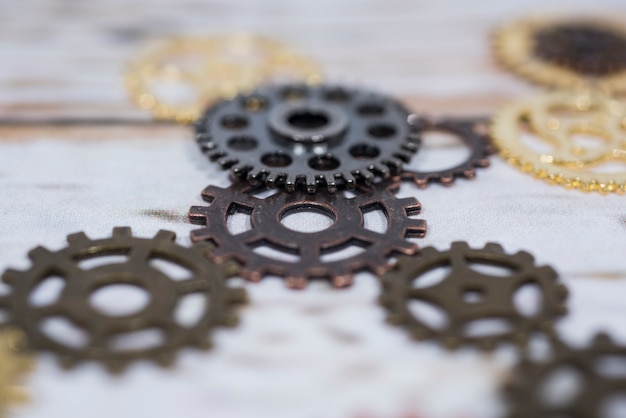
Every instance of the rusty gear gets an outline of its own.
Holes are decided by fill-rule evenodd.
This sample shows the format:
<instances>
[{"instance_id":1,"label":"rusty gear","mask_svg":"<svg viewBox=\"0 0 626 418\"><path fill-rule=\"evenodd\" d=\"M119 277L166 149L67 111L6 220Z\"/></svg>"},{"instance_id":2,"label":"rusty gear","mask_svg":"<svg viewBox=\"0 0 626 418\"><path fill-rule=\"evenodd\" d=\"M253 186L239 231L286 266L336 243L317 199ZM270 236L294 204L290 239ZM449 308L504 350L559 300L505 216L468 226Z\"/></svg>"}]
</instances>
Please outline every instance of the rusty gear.
<instances>
[{"instance_id":1,"label":"rusty gear","mask_svg":"<svg viewBox=\"0 0 626 418\"><path fill-rule=\"evenodd\" d=\"M112 373L121 371L132 361L147 358L165 366L173 362L176 351L184 346L210 347L209 333L217 326L231 326L237 324L232 305L245 300L244 289L232 289L226 286L226 279L236 272L236 264L215 265L207 261L204 255L210 248L204 245L187 248L175 244L175 233L161 230L152 240L132 237L130 228L120 227L113 229L113 237L92 241L82 232L67 236L69 246L59 251L53 252L39 246L28 253L34 265L26 271L6 270L1 279L12 287L11 293L0 300L0 304L9 313L9 321L23 330L32 349L50 351L57 354L62 365L69 368L82 361L95 360L104 363ZM123 315L109 315L93 307L89 301L92 294L101 288L118 284L126 284L140 287L150 294L150 302L138 312ZM49 318L65 318L84 332L86 341L80 347L51 337L43 331L42 322ZM175 311L183 297L192 293L205 296L204 310L195 323L181 325L175 316ZM137 349L121 348L114 344L115 339L130 333L157 329L163 337L158 345ZM64 286L57 300L43 306L34 306L30 297L44 281L54 276L62 278ZM167 261L188 271L190 278L177 280L152 265L155 260ZM79 266L81 261L111 255L122 255L128 257L126 261L84 269Z\"/></svg>"},{"instance_id":2,"label":"rusty gear","mask_svg":"<svg viewBox=\"0 0 626 418\"><path fill-rule=\"evenodd\" d=\"M33 360L23 349L25 339L23 333L16 329L11 328L0 331L0 417L4 417L7 410L15 404L22 403L28 399L28 394L20 384L24 374L32 370L33 366Z\"/></svg>"},{"instance_id":3,"label":"rusty gear","mask_svg":"<svg viewBox=\"0 0 626 418\"><path fill-rule=\"evenodd\" d=\"M446 169L435 171L420 171L405 167L401 176L405 180L414 182L418 187L423 188L427 187L429 183L439 182L447 187L453 184L456 178L464 178L471 179L476 176L476 168L489 167L489 156L494 152L488 134L488 124L485 120L479 119L474 120L449 118L439 120L422 117L412 116L408 121L417 128L420 134L431 131L439 131L451 134L459 138L470 150L470 154L466 160L456 166Z\"/></svg>"},{"instance_id":4,"label":"rusty gear","mask_svg":"<svg viewBox=\"0 0 626 418\"><path fill-rule=\"evenodd\" d=\"M574 349L567 346L561 341L554 339L552 357L547 362L536 362L524 358L515 368L505 388L510 407L509 418L518 418L558 416L577 418L603 417L603 407L612 396L626 396L626 378L620 375L613 376L600 372L599 367L603 359L618 359L622 361L626 360L626 347L616 345L607 334L601 333L596 335L591 346L585 349ZM541 390L556 371L564 368L573 368L582 375L580 381L582 386L577 393L565 402L555 404L545 397Z\"/></svg>"},{"instance_id":5,"label":"rusty gear","mask_svg":"<svg viewBox=\"0 0 626 418\"><path fill-rule=\"evenodd\" d=\"M420 212L421 206L415 198L397 199L392 192L381 186L369 191L357 191L356 197L348 198L341 193L312 195L299 190L294 193L279 192L263 199L253 196L254 187L240 183L225 189L209 185L202 193L202 197L210 206L192 206L189 212L190 222L206 226L191 233L191 241L210 241L216 248L206 255L216 263L233 258L242 264L241 276L256 282L268 274L283 277L290 288L304 288L311 279L321 278L329 280L336 288L352 284L354 274L362 270L368 270L377 274L383 274L389 267L387 258L396 253L411 254L417 250L416 244L406 241L406 237L423 237L426 232L426 221L409 218ZM334 221L327 229L312 233L294 231L280 221L288 215L302 211L316 212L327 216ZM387 229L383 234L364 227L364 213L380 209L387 218ZM233 236L228 227L228 217L235 213L244 213L250 216L251 229ZM296 255L301 259L296 263L273 257L262 255L254 250L259 247L267 247L285 254ZM324 261L325 255L333 255L347 247L362 247L363 252L340 260Z\"/></svg>"},{"instance_id":6,"label":"rusty gear","mask_svg":"<svg viewBox=\"0 0 626 418\"><path fill-rule=\"evenodd\" d=\"M493 38L493 50L496 57L503 66L532 81L551 87L574 89L582 89L597 88L614 93L626 91L626 30L621 22L604 19L574 18L564 19L542 18L526 18L506 25L495 31Z\"/></svg>"},{"instance_id":7,"label":"rusty gear","mask_svg":"<svg viewBox=\"0 0 626 418\"><path fill-rule=\"evenodd\" d=\"M532 332L544 330L557 317L565 314L566 308L563 303L567 295L567 289L556 281L556 272L550 267L536 267L530 254L522 252L512 255L507 255L499 244L489 243L482 249L472 249L464 242L455 242L448 251L439 251L431 247L425 248L413 257L398 257L397 266L382 277L383 291L379 302L388 309L388 322L406 327L415 339L436 339L448 348L454 349L463 344L472 344L487 350L493 349L498 343L508 341L523 346ZM541 288L543 306L531 316L522 315L513 304L513 297L520 288L528 284L536 284ZM439 328L429 325L411 312L409 305L412 300L418 300L440 308L447 316L447 322ZM508 330L495 334L473 335L468 328L474 321L491 319L508 321ZM431 286L421 287L415 285L423 275L439 267L450 267L451 271L443 280ZM512 269L509 277L503 277L490 275L478 272L471 267L472 263L497 266Z\"/></svg>"},{"instance_id":8,"label":"rusty gear","mask_svg":"<svg viewBox=\"0 0 626 418\"><path fill-rule=\"evenodd\" d=\"M225 100L211 107L197 123L196 136L201 149L211 160L219 163L222 168L230 168L237 177L248 180L251 184L285 188L291 192L301 187L314 194L321 187L332 193L339 188L354 188L358 180L368 184L376 177L388 178L399 173L403 164L409 161L419 144L419 136L408 123L409 111L390 97L364 90L337 86L284 85L265 87L250 95L240 95L231 100Z\"/></svg>"}]
</instances>

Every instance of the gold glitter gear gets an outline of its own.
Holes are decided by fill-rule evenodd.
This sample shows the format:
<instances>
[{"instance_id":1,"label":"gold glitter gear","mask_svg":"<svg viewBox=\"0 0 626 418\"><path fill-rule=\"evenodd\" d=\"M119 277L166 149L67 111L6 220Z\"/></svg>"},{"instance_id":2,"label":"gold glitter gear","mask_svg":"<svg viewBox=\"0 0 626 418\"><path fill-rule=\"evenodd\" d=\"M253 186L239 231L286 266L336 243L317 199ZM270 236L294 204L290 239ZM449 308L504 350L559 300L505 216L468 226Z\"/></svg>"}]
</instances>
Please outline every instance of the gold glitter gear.
<instances>
[{"instance_id":1,"label":"gold glitter gear","mask_svg":"<svg viewBox=\"0 0 626 418\"><path fill-rule=\"evenodd\" d=\"M33 369L33 362L31 358L24 353L25 338L23 333L13 328L7 328L0 331L0 417L5 417L8 409L13 405L25 402L28 398L27 393L20 385L20 381L23 375Z\"/></svg>"},{"instance_id":2,"label":"gold glitter gear","mask_svg":"<svg viewBox=\"0 0 626 418\"><path fill-rule=\"evenodd\" d=\"M239 33L209 37L178 37L165 40L148 48L129 64L124 78L126 86L133 100L143 109L150 110L157 119L173 120L179 123L191 123L195 121L206 106L217 100L232 98L238 93L249 92L262 83L270 82L294 81L316 84L322 81L319 67L308 58L295 52L279 41L246 33Z\"/></svg>"},{"instance_id":3,"label":"gold glitter gear","mask_svg":"<svg viewBox=\"0 0 626 418\"><path fill-rule=\"evenodd\" d=\"M502 156L508 163L537 178L571 189L578 189L584 192L616 193L623 194L626 190L626 165L616 172L617 164L626 164L626 106L616 99L600 94L580 94L564 91L541 94L528 99L518 101L506 106L495 115L491 127L492 140ZM576 135L600 140L592 146L575 140ZM527 133L539 141L542 151L523 140Z\"/></svg>"},{"instance_id":4,"label":"gold glitter gear","mask_svg":"<svg viewBox=\"0 0 626 418\"><path fill-rule=\"evenodd\" d=\"M608 92L626 92L626 30L623 24L606 19L580 18L558 18L533 17L519 20L498 28L492 35L492 49L497 61L506 68L527 79L536 83L552 87L574 89L596 88Z\"/></svg>"}]
</instances>

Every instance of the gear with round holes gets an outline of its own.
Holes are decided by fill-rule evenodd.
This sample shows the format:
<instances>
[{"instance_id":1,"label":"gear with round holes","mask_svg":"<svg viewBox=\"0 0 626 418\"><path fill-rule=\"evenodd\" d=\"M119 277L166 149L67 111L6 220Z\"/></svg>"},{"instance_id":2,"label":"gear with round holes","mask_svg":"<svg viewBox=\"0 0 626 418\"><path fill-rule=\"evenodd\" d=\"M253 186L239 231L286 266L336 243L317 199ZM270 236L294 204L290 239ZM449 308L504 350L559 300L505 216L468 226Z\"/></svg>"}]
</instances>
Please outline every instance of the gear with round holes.
<instances>
[{"instance_id":1,"label":"gear with round holes","mask_svg":"<svg viewBox=\"0 0 626 418\"><path fill-rule=\"evenodd\" d=\"M456 178L474 179L476 175L476 168L484 168L489 166L489 156L494 152L488 134L488 124L482 119L475 120L448 118L440 120L412 115L409 120L412 126L416 127L420 134L431 132L442 132L450 134L460 139L470 150L467 159L453 167L435 171L421 171L416 169L405 167L401 175L404 180L411 181L421 188L427 187L429 183L434 183L438 182L446 186L450 186L454 184Z\"/></svg>"},{"instance_id":2,"label":"gear with round holes","mask_svg":"<svg viewBox=\"0 0 626 418\"><path fill-rule=\"evenodd\" d=\"M0 298L0 307L8 312L9 322L24 331L31 349L56 353L62 366L69 368L82 361L93 360L101 362L112 372L120 372L134 360L150 359L164 366L170 365L174 360L177 350L187 346L210 348L210 331L219 326L234 326L237 321L233 306L245 301L245 291L227 287L226 280L237 272L236 263L215 264L208 261L204 255L211 249L205 243L188 248L175 244L175 233L161 230L152 239L132 237L130 227L113 228L113 237L91 241L83 232L67 236L68 246L56 253L39 246L28 253L34 265L26 271L6 270L1 279L11 287L10 295ZM113 315L93 305L92 296L99 290L112 285L130 285L144 290L150 297L146 306L133 312ZM80 341L67 341L45 331L44 323L53 318L59 318L72 324L83 336ZM62 279L63 286L57 299L43 305L33 303L32 296L45 281L54 277ZM203 309L192 323L182 322L176 313L180 303L188 295L200 295L203 299ZM158 342L131 348L122 342L124 337L154 331L160 337ZM111 255L123 256L125 260L88 268L80 263ZM171 277L167 270L156 266L157 262L168 262L188 272L188 278Z\"/></svg>"},{"instance_id":3,"label":"gear with round holes","mask_svg":"<svg viewBox=\"0 0 626 418\"><path fill-rule=\"evenodd\" d=\"M503 66L532 81L552 87L565 88L585 88L596 87L609 92L626 92L626 31L622 23L604 19L574 18L564 19L542 18L526 18L506 25L495 31L493 39L493 52Z\"/></svg>"},{"instance_id":4,"label":"gear with round holes","mask_svg":"<svg viewBox=\"0 0 626 418\"><path fill-rule=\"evenodd\" d=\"M191 232L192 241L210 241L216 248L206 255L212 260L219 263L233 258L242 264L240 275L252 281L257 281L266 276L271 275L283 277L290 288L304 288L310 280L319 278L329 280L336 288L352 284L354 274L364 269L382 275L389 267L388 258L396 254L413 254L417 249L417 244L407 241L406 237L423 237L426 232L426 221L409 217L420 212L421 206L415 198L398 199L391 190L397 183L387 188L383 185L364 192L357 188L355 197L347 197L342 193L312 195L300 190L293 193L278 191L273 195L263 198L254 195L255 187L242 183L237 183L225 189L209 185L202 193L202 197L210 206L192 206L189 212L190 221L205 227ZM324 215L332 220L332 224L326 229L311 233L291 229L281 222L287 216L299 212L310 212ZM386 231L380 232L366 228L364 221L365 213L380 210L387 220ZM249 215L250 227L247 231L233 234L229 229L228 217L237 213ZM347 249L362 251L342 258L340 252ZM271 249L280 254L262 254L261 248ZM295 257L299 260L287 260L284 256Z\"/></svg>"},{"instance_id":5,"label":"gear with round holes","mask_svg":"<svg viewBox=\"0 0 626 418\"><path fill-rule=\"evenodd\" d=\"M585 418L605 416L607 404L613 399L626 396L626 378L621 374L602 371L602 363L609 365L611 361L619 366L626 360L626 347L614 343L607 333L598 333L588 348L572 348L554 337L552 343L553 349L550 359L540 362L525 358L516 366L504 388L509 407L508 418L517 418L558 416L577 418ZM545 389L557 372L568 369L573 370L580 374L580 386L573 395L558 401L550 398Z\"/></svg>"},{"instance_id":6,"label":"gear with round holes","mask_svg":"<svg viewBox=\"0 0 626 418\"><path fill-rule=\"evenodd\" d=\"M6 417L5 413L14 405L24 403L28 398L28 394L21 385L21 381L25 374L32 370L33 366L33 361L31 357L24 349L24 343L25 339L23 333L16 329L12 328L8 329L4 329L0 331L0 417Z\"/></svg>"},{"instance_id":7,"label":"gear with round holes","mask_svg":"<svg viewBox=\"0 0 626 418\"><path fill-rule=\"evenodd\" d=\"M230 168L235 175L253 185L265 184L270 187L283 187L291 192L303 187L311 194L322 188L332 193L339 188L354 188L357 182L369 184L377 177L388 178L399 173L403 164L408 162L419 146L419 135L408 122L410 112L391 97L361 89L327 85L279 85L260 88L255 93L237 96L231 100L225 100L209 108L196 124L196 137L202 151L223 168Z\"/></svg>"},{"instance_id":8,"label":"gear with round holes","mask_svg":"<svg viewBox=\"0 0 626 418\"><path fill-rule=\"evenodd\" d=\"M532 333L546 330L551 326L551 322L566 312L565 300L567 296L567 289L557 281L557 276L554 270L548 266L536 267L532 255L522 251L512 255L505 253L499 244L491 243L480 249L472 249L464 242L454 242L448 251L439 251L431 247L424 248L413 257L399 257L396 266L382 277L383 290L380 299L381 304L388 310L388 322L405 327L416 340L436 339L450 350L465 344L471 344L489 351L502 342L511 342L523 347ZM541 306L533 313L527 316L514 305L514 296L522 287L530 284L538 286L541 292ZM414 300L441 310L446 319L437 323L430 323L414 313L410 306ZM449 273L440 281L431 285L419 286L420 278L440 267L449 267ZM497 332L484 333L475 327L482 319L506 325L506 329L498 327ZM472 265L501 267L510 270L510 274L504 277L481 272Z\"/></svg>"}]
</instances>

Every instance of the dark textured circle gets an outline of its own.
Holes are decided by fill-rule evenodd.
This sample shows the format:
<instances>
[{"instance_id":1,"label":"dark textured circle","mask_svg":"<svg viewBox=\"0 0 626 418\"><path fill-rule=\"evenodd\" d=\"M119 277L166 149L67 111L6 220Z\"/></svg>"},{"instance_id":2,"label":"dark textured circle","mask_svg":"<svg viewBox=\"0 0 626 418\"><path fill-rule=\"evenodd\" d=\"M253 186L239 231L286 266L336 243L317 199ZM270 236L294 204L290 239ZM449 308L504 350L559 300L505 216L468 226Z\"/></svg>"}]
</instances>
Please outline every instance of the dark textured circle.
<instances>
[{"instance_id":1,"label":"dark textured circle","mask_svg":"<svg viewBox=\"0 0 626 418\"><path fill-rule=\"evenodd\" d=\"M248 120L245 116L239 115L226 115L221 119L222 123L222 126L228 129L235 130L240 130L246 128L248 125Z\"/></svg>"},{"instance_id":2,"label":"dark textured circle","mask_svg":"<svg viewBox=\"0 0 626 418\"><path fill-rule=\"evenodd\" d=\"M393 137L396 133L396 128L389 124L375 124L368 129L368 133L372 136L378 139L385 139Z\"/></svg>"},{"instance_id":3,"label":"dark textured circle","mask_svg":"<svg viewBox=\"0 0 626 418\"><path fill-rule=\"evenodd\" d=\"M235 150L242 151L248 151L252 150L256 148L258 144L257 140L252 137L246 136L235 136L228 140L228 147Z\"/></svg>"},{"instance_id":4,"label":"dark textured circle","mask_svg":"<svg viewBox=\"0 0 626 418\"><path fill-rule=\"evenodd\" d=\"M536 32L534 53L538 57L548 62L591 76L607 76L617 72L626 70L626 36L609 29L590 24L580 23L572 23L544 28Z\"/></svg>"},{"instance_id":5,"label":"dark textured circle","mask_svg":"<svg viewBox=\"0 0 626 418\"><path fill-rule=\"evenodd\" d=\"M309 166L314 169L322 171L334 170L340 166L340 161L332 155L325 155L321 156L312 157L309 161Z\"/></svg>"},{"instance_id":6,"label":"dark textured circle","mask_svg":"<svg viewBox=\"0 0 626 418\"><path fill-rule=\"evenodd\" d=\"M401 173L402 165L410 160L419 145L419 134L417 128L407 122L411 113L393 98L371 91L334 85L295 85L264 86L253 93L240 96L214 104L196 123L196 137L200 147L210 160L232 170L235 176L256 186L264 184L293 191L298 188L304 188L312 194L322 187L332 193L342 188L354 188L359 183L371 184L377 178L388 178ZM241 115L247 118L248 123L241 135L253 137L258 143L253 152L228 145L233 136L233 130L222 125L221 120L228 115ZM354 146L375 139L382 139L375 144L377 151ZM298 91L298 99L292 99L289 91ZM333 161L327 161L318 155L332 155ZM284 155L289 156L288 164Z\"/></svg>"},{"instance_id":7,"label":"dark textured circle","mask_svg":"<svg viewBox=\"0 0 626 418\"><path fill-rule=\"evenodd\" d=\"M354 158L363 159L372 159L377 157L381 153L378 147L372 145L360 143L362 144L353 145L350 149L350 153Z\"/></svg>"},{"instance_id":8,"label":"dark textured circle","mask_svg":"<svg viewBox=\"0 0 626 418\"><path fill-rule=\"evenodd\" d=\"M266 165L270 167L280 168L281 167L285 167L289 166L292 162L292 158L288 155L283 153L276 152L274 153L265 154L261 157L261 161Z\"/></svg>"}]
</instances>

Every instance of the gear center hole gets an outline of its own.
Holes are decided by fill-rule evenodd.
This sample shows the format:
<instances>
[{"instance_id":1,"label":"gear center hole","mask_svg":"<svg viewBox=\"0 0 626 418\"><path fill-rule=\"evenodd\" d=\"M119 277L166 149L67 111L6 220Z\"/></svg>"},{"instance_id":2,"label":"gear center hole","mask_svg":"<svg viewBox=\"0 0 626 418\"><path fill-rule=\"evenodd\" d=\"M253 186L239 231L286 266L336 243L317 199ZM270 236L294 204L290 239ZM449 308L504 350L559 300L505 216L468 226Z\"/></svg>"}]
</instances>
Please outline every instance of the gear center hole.
<instances>
[{"instance_id":1,"label":"gear center hole","mask_svg":"<svg viewBox=\"0 0 626 418\"><path fill-rule=\"evenodd\" d=\"M328 229L335 223L336 219L335 215L330 209L320 205L308 204L297 204L287 208L280 213L280 221L282 225L291 230L304 233L316 233Z\"/></svg>"},{"instance_id":2,"label":"gear center hole","mask_svg":"<svg viewBox=\"0 0 626 418\"><path fill-rule=\"evenodd\" d=\"M325 114L321 112L312 110L307 110L297 111L291 114L287 119L288 124L293 127L298 129L305 130L312 130L321 128L326 126L330 122L329 117Z\"/></svg>"},{"instance_id":3,"label":"gear center hole","mask_svg":"<svg viewBox=\"0 0 626 418\"><path fill-rule=\"evenodd\" d=\"M117 316L125 316L132 315L141 311L147 306L150 300L150 294L143 288L135 284L117 283L100 287L91 294L90 301L91 306L99 313L103 315L116 317Z\"/></svg>"}]
</instances>

